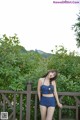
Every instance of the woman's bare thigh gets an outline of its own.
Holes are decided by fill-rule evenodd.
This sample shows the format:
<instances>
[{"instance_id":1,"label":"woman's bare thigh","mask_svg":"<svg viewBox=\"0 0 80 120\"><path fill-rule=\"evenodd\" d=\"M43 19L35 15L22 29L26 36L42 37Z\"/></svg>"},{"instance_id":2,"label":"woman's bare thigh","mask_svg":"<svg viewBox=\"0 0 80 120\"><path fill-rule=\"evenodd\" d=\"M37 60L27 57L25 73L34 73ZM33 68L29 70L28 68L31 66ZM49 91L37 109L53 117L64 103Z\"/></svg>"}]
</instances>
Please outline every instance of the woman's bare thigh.
<instances>
[{"instance_id":1,"label":"woman's bare thigh","mask_svg":"<svg viewBox=\"0 0 80 120\"><path fill-rule=\"evenodd\" d=\"M47 107L45 106L40 105L41 118L41 120L46 120Z\"/></svg>"},{"instance_id":2,"label":"woman's bare thigh","mask_svg":"<svg viewBox=\"0 0 80 120\"><path fill-rule=\"evenodd\" d=\"M55 107L48 107L47 111L47 115L46 120L52 120L53 118L54 113L55 109Z\"/></svg>"}]
</instances>

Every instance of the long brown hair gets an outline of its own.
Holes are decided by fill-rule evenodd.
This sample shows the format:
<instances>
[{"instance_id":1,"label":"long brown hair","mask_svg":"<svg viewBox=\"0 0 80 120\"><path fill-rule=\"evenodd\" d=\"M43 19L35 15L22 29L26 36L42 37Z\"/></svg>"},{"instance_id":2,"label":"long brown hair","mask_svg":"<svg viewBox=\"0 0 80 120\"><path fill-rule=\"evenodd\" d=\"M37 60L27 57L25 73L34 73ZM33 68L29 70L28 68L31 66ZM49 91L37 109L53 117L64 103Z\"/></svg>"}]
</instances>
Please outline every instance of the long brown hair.
<instances>
[{"instance_id":1,"label":"long brown hair","mask_svg":"<svg viewBox=\"0 0 80 120\"><path fill-rule=\"evenodd\" d=\"M57 79L57 73L58 74L57 70L53 69L55 70L51 69L53 70L50 70L45 74L41 77L45 78L51 71L52 73L55 72L56 74L53 78L50 78L50 85L52 82L53 81Z\"/></svg>"}]
</instances>

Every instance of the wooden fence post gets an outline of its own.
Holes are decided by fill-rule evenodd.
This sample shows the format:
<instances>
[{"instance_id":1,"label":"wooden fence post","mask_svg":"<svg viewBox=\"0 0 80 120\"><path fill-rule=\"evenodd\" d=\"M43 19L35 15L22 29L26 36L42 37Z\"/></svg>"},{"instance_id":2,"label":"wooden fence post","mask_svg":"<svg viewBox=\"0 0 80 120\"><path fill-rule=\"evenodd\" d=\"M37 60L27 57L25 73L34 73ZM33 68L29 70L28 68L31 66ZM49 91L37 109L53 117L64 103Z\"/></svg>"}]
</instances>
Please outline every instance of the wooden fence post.
<instances>
[{"instance_id":1,"label":"wooden fence post","mask_svg":"<svg viewBox=\"0 0 80 120\"><path fill-rule=\"evenodd\" d=\"M30 120L30 110L31 98L31 86L32 82L28 81L30 82L27 82L27 97L26 101L27 99L26 112L26 120Z\"/></svg>"}]
</instances>

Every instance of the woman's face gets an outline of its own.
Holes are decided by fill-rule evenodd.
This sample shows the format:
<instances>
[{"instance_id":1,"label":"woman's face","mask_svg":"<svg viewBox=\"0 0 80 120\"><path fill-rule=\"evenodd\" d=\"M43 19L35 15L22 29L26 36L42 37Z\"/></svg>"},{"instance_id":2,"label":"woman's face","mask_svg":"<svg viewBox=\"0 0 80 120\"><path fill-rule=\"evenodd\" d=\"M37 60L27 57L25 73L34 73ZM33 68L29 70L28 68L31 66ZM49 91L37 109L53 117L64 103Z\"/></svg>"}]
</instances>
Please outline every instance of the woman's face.
<instances>
[{"instance_id":1,"label":"woman's face","mask_svg":"<svg viewBox=\"0 0 80 120\"><path fill-rule=\"evenodd\" d=\"M56 76L56 72L50 72L48 75L49 78L54 78Z\"/></svg>"}]
</instances>

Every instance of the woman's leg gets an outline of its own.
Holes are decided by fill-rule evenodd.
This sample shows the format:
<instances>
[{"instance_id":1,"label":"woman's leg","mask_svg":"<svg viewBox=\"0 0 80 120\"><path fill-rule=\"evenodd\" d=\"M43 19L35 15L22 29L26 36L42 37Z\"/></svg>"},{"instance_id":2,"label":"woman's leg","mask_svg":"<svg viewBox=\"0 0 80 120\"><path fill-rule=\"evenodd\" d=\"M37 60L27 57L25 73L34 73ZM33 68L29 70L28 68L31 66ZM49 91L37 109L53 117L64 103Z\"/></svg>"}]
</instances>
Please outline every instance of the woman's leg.
<instances>
[{"instance_id":1,"label":"woman's leg","mask_svg":"<svg viewBox=\"0 0 80 120\"><path fill-rule=\"evenodd\" d=\"M55 108L56 107L48 107L47 111L47 115L46 120L52 120Z\"/></svg>"},{"instance_id":2,"label":"woman's leg","mask_svg":"<svg viewBox=\"0 0 80 120\"><path fill-rule=\"evenodd\" d=\"M46 120L46 116L47 108L48 107L40 105L41 118L41 120Z\"/></svg>"}]
</instances>

